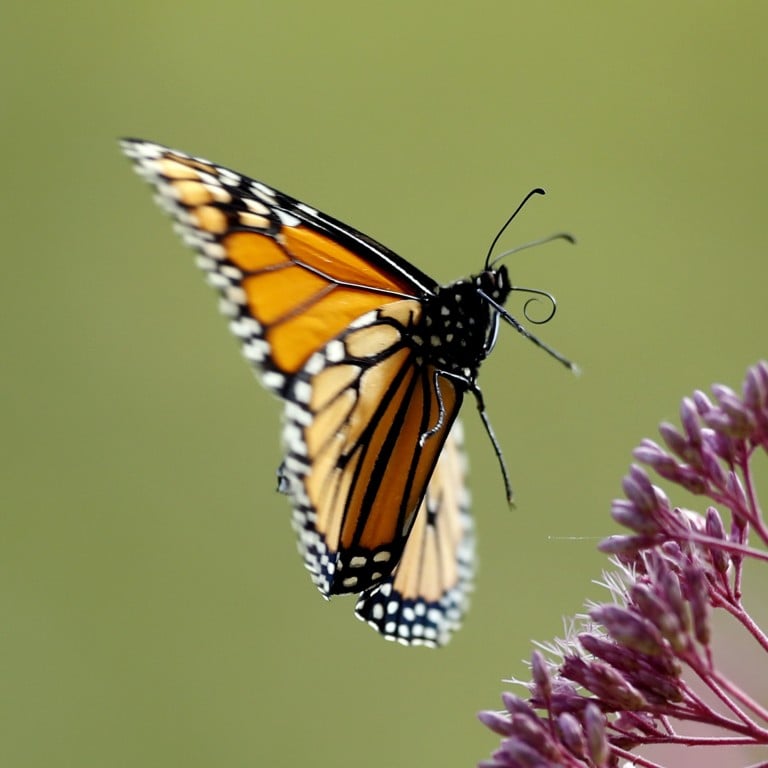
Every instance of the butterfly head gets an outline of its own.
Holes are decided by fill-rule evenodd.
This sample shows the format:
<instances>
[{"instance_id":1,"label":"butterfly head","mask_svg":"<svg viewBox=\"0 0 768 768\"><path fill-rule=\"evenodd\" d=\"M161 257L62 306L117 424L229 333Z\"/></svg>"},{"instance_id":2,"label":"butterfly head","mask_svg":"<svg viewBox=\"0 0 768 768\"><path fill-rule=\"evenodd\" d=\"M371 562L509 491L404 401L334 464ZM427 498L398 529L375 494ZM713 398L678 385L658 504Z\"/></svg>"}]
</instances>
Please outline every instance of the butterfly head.
<instances>
[{"instance_id":1,"label":"butterfly head","mask_svg":"<svg viewBox=\"0 0 768 768\"><path fill-rule=\"evenodd\" d=\"M478 290L481 294L490 298L497 304L504 305L512 289L506 265L502 265L498 268L490 268L483 271L474 278L474 282Z\"/></svg>"},{"instance_id":2,"label":"butterfly head","mask_svg":"<svg viewBox=\"0 0 768 768\"><path fill-rule=\"evenodd\" d=\"M487 329L483 349L483 358L489 354L495 345L498 334L500 314L497 310L505 304L510 293L513 289L509 277L506 265L502 265L498 268L492 267L486 269L474 278L474 284L478 295L486 305L488 313L488 318L486 324Z\"/></svg>"}]
</instances>

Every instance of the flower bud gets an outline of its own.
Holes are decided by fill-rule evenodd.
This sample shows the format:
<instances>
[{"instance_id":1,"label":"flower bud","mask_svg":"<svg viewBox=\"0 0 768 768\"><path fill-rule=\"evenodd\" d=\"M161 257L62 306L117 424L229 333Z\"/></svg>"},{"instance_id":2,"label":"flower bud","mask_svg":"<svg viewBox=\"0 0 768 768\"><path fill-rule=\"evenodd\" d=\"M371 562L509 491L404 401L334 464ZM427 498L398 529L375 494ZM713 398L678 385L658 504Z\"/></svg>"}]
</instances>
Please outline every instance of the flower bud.
<instances>
[{"instance_id":1,"label":"flower bud","mask_svg":"<svg viewBox=\"0 0 768 768\"><path fill-rule=\"evenodd\" d=\"M702 414L711 410L711 406L703 393L697 393L701 394L709 407L702 409L696 401L696 394L694 395L694 399L686 398L682 400L680 412L681 423L691 447L696 448L701 443L699 418Z\"/></svg>"},{"instance_id":2,"label":"flower bud","mask_svg":"<svg viewBox=\"0 0 768 768\"><path fill-rule=\"evenodd\" d=\"M710 643L711 629L709 621L710 603L706 576L701 569L691 566L684 572L691 610L694 634L698 642L706 647Z\"/></svg>"},{"instance_id":3,"label":"flower bud","mask_svg":"<svg viewBox=\"0 0 768 768\"><path fill-rule=\"evenodd\" d=\"M604 604L593 608L589 613L591 618L604 626L609 634L616 642L629 648L651 655L660 654L663 650L663 639L657 627L651 622L620 606Z\"/></svg>"},{"instance_id":4,"label":"flower bud","mask_svg":"<svg viewBox=\"0 0 768 768\"><path fill-rule=\"evenodd\" d=\"M564 712L557 717L556 724L561 740L568 750L578 758L583 759L586 757L586 742L584 733L581 724L577 718L569 712Z\"/></svg>"},{"instance_id":5,"label":"flower bud","mask_svg":"<svg viewBox=\"0 0 768 768\"><path fill-rule=\"evenodd\" d=\"M706 522L706 532L709 537L725 542L726 538L725 529L721 518L717 510L712 505L707 509ZM730 557L728 552L714 544L707 548L715 570L722 574L726 573L730 564Z\"/></svg>"},{"instance_id":6,"label":"flower bud","mask_svg":"<svg viewBox=\"0 0 768 768\"><path fill-rule=\"evenodd\" d=\"M609 745L606 734L605 716L595 704L590 703L585 709L584 714L584 728L586 735L589 752L593 764L601 768L607 765L610 752Z\"/></svg>"}]
</instances>

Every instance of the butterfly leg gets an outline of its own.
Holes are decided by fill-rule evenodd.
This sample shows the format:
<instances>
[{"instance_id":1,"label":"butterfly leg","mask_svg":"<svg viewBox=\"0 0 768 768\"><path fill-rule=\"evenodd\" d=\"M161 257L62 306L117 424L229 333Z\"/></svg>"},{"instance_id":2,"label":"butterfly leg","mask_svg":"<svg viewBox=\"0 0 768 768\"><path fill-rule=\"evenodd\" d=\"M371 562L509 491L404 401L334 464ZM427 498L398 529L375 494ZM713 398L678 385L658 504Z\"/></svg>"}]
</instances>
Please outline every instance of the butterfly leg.
<instances>
[{"instance_id":1,"label":"butterfly leg","mask_svg":"<svg viewBox=\"0 0 768 768\"><path fill-rule=\"evenodd\" d=\"M276 489L278 493L288 494L289 490L289 482L285 470L285 461L281 462L276 471L277 481L277 485Z\"/></svg>"},{"instance_id":2,"label":"butterfly leg","mask_svg":"<svg viewBox=\"0 0 768 768\"><path fill-rule=\"evenodd\" d=\"M424 442L441 428L444 416L444 407L438 383L439 376L453 380L472 392L483 424L492 444L494 452L498 460L503 479L508 504L514 507L513 491L508 470L503 455L501 448L487 414L482 392L475 381L457 374L444 371L435 370L435 389L439 407L439 412L437 424L420 437L420 443L423 447Z\"/></svg>"},{"instance_id":3,"label":"butterfly leg","mask_svg":"<svg viewBox=\"0 0 768 768\"><path fill-rule=\"evenodd\" d=\"M436 397L438 404L438 417L434 426L420 436L419 441L420 448L423 447L427 440L437 433L443 426L445 418L445 408L441 391L439 385L438 378L441 374L441 371L435 369L433 378Z\"/></svg>"},{"instance_id":4,"label":"butterfly leg","mask_svg":"<svg viewBox=\"0 0 768 768\"><path fill-rule=\"evenodd\" d=\"M492 444L494 452L499 463L504 482L507 501L510 506L514 506L513 495L513 491L508 471L503 454L487 414L483 396L481 390L475 382L470 382L470 390L474 396L481 419Z\"/></svg>"}]
</instances>

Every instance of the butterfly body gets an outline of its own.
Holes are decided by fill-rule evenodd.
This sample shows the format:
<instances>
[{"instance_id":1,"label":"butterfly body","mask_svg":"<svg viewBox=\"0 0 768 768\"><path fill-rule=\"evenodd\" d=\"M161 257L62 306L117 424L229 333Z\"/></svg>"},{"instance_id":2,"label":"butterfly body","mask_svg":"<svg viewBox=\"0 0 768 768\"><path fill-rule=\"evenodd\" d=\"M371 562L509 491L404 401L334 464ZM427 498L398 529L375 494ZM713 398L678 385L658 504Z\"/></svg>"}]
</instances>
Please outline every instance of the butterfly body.
<instances>
[{"instance_id":1,"label":"butterfly body","mask_svg":"<svg viewBox=\"0 0 768 768\"><path fill-rule=\"evenodd\" d=\"M477 382L478 369L495 344L501 308L512 289L505 266L490 268L471 278L442 286L385 246L339 221L256 180L202 159L144 140L126 139L121 145L139 173L156 188L158 203L171 214L184 241L198 252L198 264L220 296L220 307L262 383L285 402L282 437L284 458L278 471L278 490L289 497L299 548L313 581L324 596L357 593L356 614L388 639L405 644L442 645L459 624L468 602L474 567L474 536L465 481L466 470L458 413L465 394L471 392L492 439Z\"/></svg>"},{"instance_id":2,"label":"butterfly body","mask_svg":"<svg viewBox=\"0 0 768 768\"><path fill-rule=\"evenodd\" d=\"M421 326L417 330L416 339L424 351L425 359L439 366L443 373L464 377L468 383L474 383L481 363L493 348L497 334L499 321L498 315L482 297L478 289L490 295L498 303L503 305L510 292L510 285L506 266L496 270L488 270L465 280L460 280L439 288L434 295L424 300L424 308Z\"/></svg>"}]
</instances>

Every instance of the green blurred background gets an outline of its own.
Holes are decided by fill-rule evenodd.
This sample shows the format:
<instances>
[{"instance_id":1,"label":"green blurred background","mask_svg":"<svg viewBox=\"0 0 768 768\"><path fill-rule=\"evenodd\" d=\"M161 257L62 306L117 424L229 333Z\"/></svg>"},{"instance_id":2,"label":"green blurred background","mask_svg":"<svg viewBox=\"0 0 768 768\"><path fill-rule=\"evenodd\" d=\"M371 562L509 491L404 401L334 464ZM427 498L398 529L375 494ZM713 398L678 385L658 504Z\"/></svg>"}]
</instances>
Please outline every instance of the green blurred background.
<instances>
[{"instance_id":1,"label":"green blurred background","mask_svg":"<svg viewBox=\"0 0 768 768\"><path fill-rule=\"evenodd\" d=\"M676 419L680 396L718 380L738 387L747 365L766 354L766 197L768 114L765 3L482 3L224 2L16 3L4 9L1 30L3 197L2 534L0 541L0 763L4 766L359 766L472 765L497 743L475 720L476 710L498 706L503 677L524 676L532 639L550 639L589 595L605 561L595 551L596 539L615 529L607 514L634 445L663 418ZM353 617L353 600L322 601L297 558L286 500L274 492L280 406L258 387L216 312L214 296L115 144L121 134L153 139L236 168L322 208L386 243L443 282L479 269L491 238L525 192L540 184L550 193L531 202L502 242L507 247L565 228L579 237L577 248L556 243L509 259L513 281L553 291L560 313L539 335L582 365L585 375L576 379L506 327L480 379L511 470L519 507L509 512L491 448L471 407L465 410L481 565L473 606L464 627L444 650L407 649L385 642Z\"/></svg>"}]
</instances>

